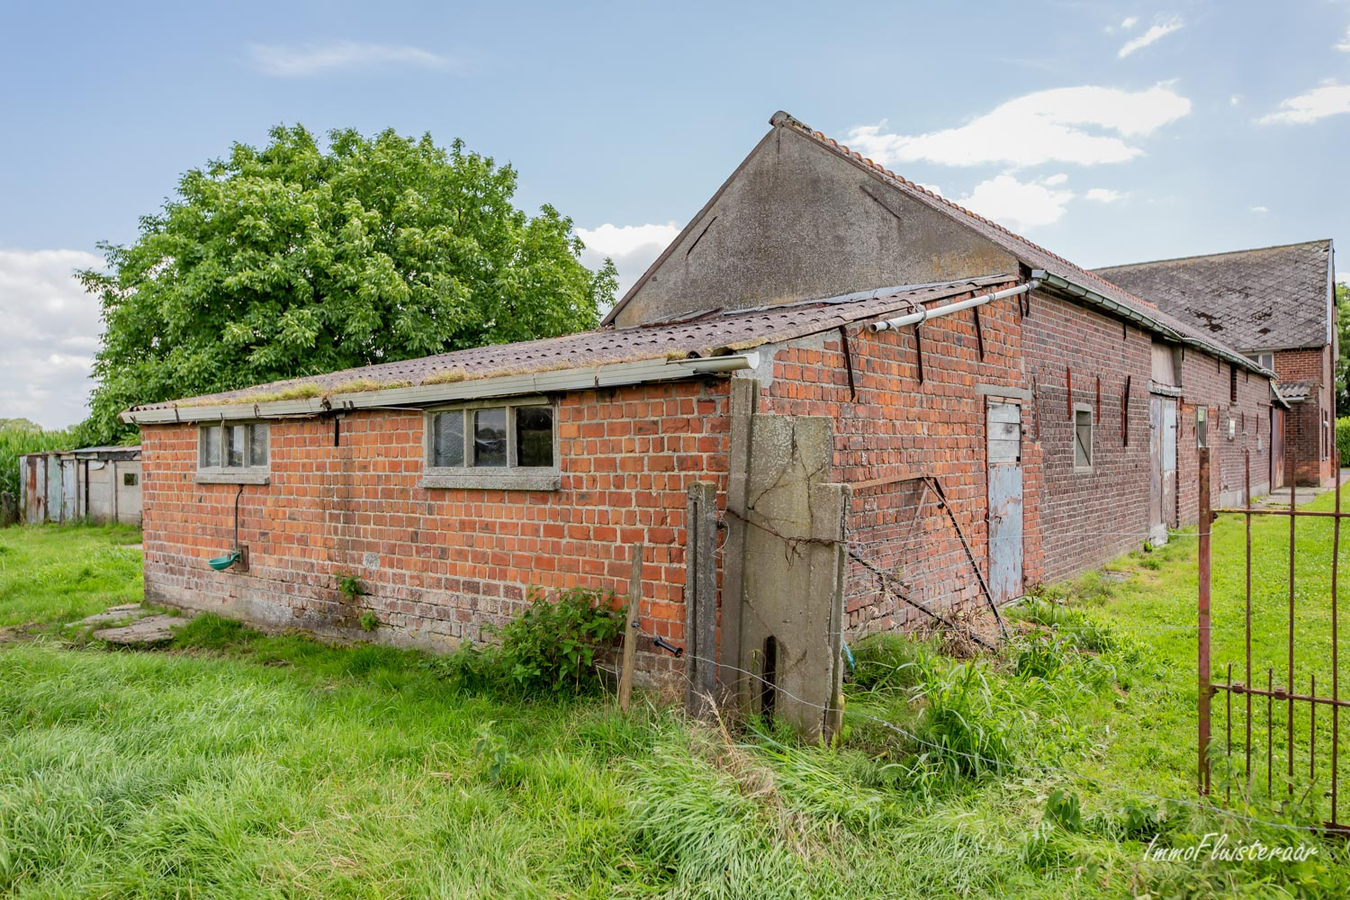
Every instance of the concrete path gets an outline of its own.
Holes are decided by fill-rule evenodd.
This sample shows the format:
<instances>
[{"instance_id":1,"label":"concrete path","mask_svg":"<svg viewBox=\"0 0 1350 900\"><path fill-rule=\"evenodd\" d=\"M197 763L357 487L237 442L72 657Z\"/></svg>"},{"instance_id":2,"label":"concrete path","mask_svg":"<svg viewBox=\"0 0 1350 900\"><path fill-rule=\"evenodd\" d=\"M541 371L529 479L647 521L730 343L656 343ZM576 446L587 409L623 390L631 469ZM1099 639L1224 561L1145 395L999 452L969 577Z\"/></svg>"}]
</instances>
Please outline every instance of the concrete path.
<instances>
[{"instance_id":1,"label":"concrete path","mask_svg":"<svg viewBox=\"0 0 1350 900\"><path fill-rule=\"evenodd\" d=\"M1254 508L1289 507L1291 491L1289 487L1282 487L1259 499L1254 503ZM1310 486L1297 486L1297 501L1299 506L1310 503L1322 495L1334 490L1334 485L1316 487ZM1342 469L1341 478L1342 486L1350 485L1350 469Z\"/></svg>"}]
</instances>

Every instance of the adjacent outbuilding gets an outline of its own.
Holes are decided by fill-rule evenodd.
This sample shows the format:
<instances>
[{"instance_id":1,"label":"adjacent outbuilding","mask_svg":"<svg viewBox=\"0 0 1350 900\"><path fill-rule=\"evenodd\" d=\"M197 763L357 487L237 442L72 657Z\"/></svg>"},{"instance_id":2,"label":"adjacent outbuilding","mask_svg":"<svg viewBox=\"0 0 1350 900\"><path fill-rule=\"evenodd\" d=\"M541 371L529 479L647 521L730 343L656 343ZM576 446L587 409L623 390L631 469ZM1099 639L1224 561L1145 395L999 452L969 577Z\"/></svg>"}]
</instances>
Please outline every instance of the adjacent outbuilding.
<instances>
[{"instance_id":1,"label":"adjacent outbuilding","mask_svg":"<svg viewBox=\"0 0 1350 900\"><path fill-rule=\"evenodd\" d=\"M1329 484L1334 478L1335 408L1335 366L1339 358L1333 241L1326 239L1301 243L1116 266L1096 270L1098 274L1155 303L1161 309L1237 349L1277 375L1280 393L1291 407L1287 417L1277 410L1276 446L1272 461L1272 486Z\"/></svg>"},{"instance_id":2,"label":"adjacent outbuilding","mask_svg":"<svg viewBox=\"0 0 1350 900\"><path fill-rule=\"evenodd\" d=\"M139 524L141 520L141 448L137 446L102 446L24 455L18 458L20 474L20 522L27 524L57 523L78 520Z\"/></svg>"}]
</instances>

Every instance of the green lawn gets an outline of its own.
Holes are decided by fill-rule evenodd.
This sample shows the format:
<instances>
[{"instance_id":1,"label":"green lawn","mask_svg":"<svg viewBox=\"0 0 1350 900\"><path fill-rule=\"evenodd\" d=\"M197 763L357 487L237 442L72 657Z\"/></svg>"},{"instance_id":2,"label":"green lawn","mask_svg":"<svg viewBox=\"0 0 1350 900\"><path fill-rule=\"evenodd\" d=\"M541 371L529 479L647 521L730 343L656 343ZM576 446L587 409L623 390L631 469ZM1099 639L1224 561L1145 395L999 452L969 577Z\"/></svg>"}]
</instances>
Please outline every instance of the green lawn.
<instances>
[{"instance_id":1,"label":"green lawn","mask_svg":"<svg viewBox=\"0 0 1350 900\"><path fill-rule=\"evenodd\" d=\"M1118 563L1123 584L1091 576L1061 595L1070 604L1036 603L1022 617L1058 623L1052 630L1029 622L1000 659L951 660L936 641L887 640L859 646L843 739L835 749L804 745L772 727L706 728L645 697L624 717L608 698L536 699L463 689L423 656L371 646L332 648L296 635L263 636L211 616L194 621L167 651L115 652L69 640L58 624L138 596L140 579L134 532L80 526L0 531L0 627L0 682L0 893L21 897L852 897L1344 896L1350 889L1344 851L1327 842L1307 864L1142 861L1147 842L1186 847L1209 830L1284 842L1291 833L1157 799L1194 800L1194 537ZM1216 644L1239 636L1227 619L1240 605L1242 522L1221 522L1216 539ZM1261 525L1262 572L1279 572L1278 522ZM1309 631L1316 630L1316 534L1306 542ZM1300 816L1257 801L1250 810L1263 818Z\"/></svg>"}]
</instances>

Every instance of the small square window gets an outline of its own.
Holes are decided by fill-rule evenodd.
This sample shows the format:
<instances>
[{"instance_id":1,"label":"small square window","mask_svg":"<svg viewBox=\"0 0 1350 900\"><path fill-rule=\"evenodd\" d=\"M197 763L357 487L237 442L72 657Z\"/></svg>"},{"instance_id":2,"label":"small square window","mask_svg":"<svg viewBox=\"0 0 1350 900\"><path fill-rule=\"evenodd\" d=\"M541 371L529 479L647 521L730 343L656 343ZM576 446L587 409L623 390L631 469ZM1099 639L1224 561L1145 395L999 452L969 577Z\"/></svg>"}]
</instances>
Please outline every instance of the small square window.
<instances>
[{"instance_id":1,"label":"small square window","mask_svg":"<svg viewBox=\"0 0 1350 900\"><path fill-rule=\"evenodd\" d=\"M269 459L269 426L264 423L223 423L199 427L199 455L198 480L206 483L217 482L242 483L267 483Z\"/></svg>"},{"instance_id":2,"label":"small square window","mask_svg":"<svg viewBox=\"0 0 1350 900\"><path fill-rule=\"evenodd\" d=\"M199 432L199 468L212 468L221 466L220 448L220 425L202 427Z\"/></svg>"},{"instance_id":3,"label":"small square window","mask_svg":"<svg viewBox=\"0 0 1350 900\"><path fill-rule=\"evenodd\" d=\"M523 398L430 413L426 417L426 468L421 485L430 488L482 488L536 490L557 490L561 483L555 443L555 408L541 398Z\"/></svg>"},{"instance_id":4,"label":"small square window","mask_svg":"<svg viewBox=\"0 0 1350 900\"><path fill-rule=\"evenodd\" d=\"M1090 409L1079 408L1075 410L1074 423L1074 457L1076 469L1091 469L1092 465L1093 435L1093 415Z\"/></svg>"},{"instance_id":5,"label":"small square window","mask_svg":"<svg viewBox=\"0 0 1350 900\"><path fill-rule=\"evenodd\" d=\"M123 473L123 486L136 486L138 483L138 477L136 473L131 472Z\"/></svg>"},{"instance_id":6,"label":"small square window","mask_svg":"<svg viewBox=\"0 0 1350 900\"><path fill-rule=\"evenodd\" d=\"M474 451L473 466L478 467L506 467L507 461L506 408L500 407L476 410L474 414Z\"/></svg>"},{"instance_id":7,"label":"small square window","mask_svg":"<svg viewBox=\"0 0 1350 900\"><path fill-rule=\"evenodd\" d=\"M442 468L459 467L464 466L464 411L457 411L436 414L433 418L433 466Z\"/></svg>"},{"instance_id":8,"label":"small square window","mask_svg":"<svg viewBox=\"0 0 1350 900\"><path fill-rule=\"evenodd\" d=\"M224 428L225 450L224 454L225 466L229 468L244 468L246 455L245 444L245 425L231 425Z\"/></svg>"},{"instance_id":9,"label":"small square window","mask_svg":"<svg viewBox=\"0 0 1350 900\"><path fill-rule=\"evenodd\" d=\"M517 465L524 467L552 467L554 458L553 447L553 410L548 407L520 407L515 410L516 418L516 455Z\"/></svg>"},{"instance_id":10,"label":"small square window","mask_svg":"<svg viewBox=\"0 0 1350 900\"><path fill-rule=\"evenodd\" d=\"M265 466L269 463L269 425L260 423L249 426L249 448L248 465L252 467Z\"/></svg>"}]
</instances>

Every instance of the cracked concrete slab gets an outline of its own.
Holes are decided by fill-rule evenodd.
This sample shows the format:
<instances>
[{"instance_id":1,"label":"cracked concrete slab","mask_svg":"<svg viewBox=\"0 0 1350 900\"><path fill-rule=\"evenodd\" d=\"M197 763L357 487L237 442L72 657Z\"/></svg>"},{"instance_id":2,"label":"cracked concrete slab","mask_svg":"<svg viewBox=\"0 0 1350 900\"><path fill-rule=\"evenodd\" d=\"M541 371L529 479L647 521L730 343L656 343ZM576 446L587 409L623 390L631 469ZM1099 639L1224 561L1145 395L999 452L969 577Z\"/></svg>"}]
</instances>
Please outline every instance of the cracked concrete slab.
<instances>
[{"instance_id":1,"label":"cracked concrete slab","mask_svg":"<svg viewBox=\"0 0 1350 900\"><path fill-rule=\"evenodd\" d=\"M110 644L133 647L138 646L147 646L162 643L172 639L175 629L185 624L189 619L165 614L152 614L140 618L128 625L97 630L92 633L92 637Z\"/></svg>"}]
</instances>

